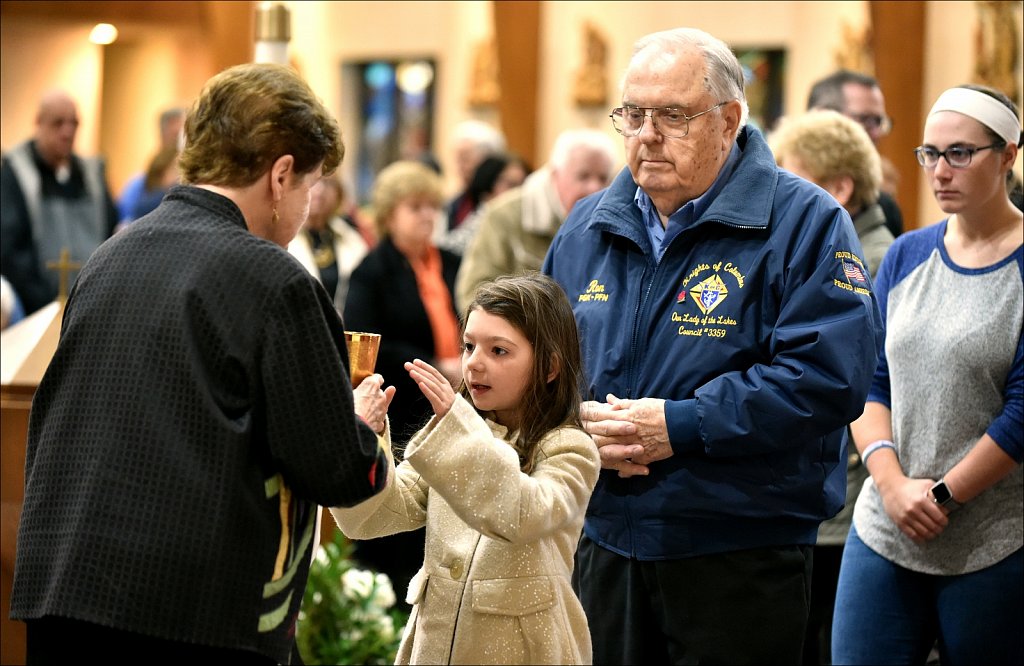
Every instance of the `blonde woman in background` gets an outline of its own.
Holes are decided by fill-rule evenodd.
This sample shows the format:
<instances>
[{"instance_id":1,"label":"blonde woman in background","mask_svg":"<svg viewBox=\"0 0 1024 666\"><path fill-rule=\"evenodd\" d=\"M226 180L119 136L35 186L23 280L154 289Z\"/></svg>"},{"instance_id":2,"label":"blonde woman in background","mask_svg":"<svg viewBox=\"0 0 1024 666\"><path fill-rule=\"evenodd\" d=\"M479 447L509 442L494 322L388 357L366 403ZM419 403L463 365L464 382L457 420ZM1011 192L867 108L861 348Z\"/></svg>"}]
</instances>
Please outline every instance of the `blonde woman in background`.
<instances>
[{"instance_id":1,"label":"blonde woman in background","mask_svg":"<svg viewBox=\"0 0 1024 666\"><path fill-rule=\"evenodd\" d=\"M885 215L879 201L882 173L881 160L868 134L859 124L835 111L815 110L799 116L784 119L768 139L779 166L821 187L830 193L849 212L862 247L865 261L872 276L876 274L882 258L894 239L892 232L887 228Z\"/></svg>"},{"instance_id":2,"label":"blonde woman in background","mask_svg":"<svg viewBox=\"0 0 1024 666\"><path fill-rule=\"evenodd\" d=\"M403 367L417 357L439 369L455 385L460 379L459 321L453 302L454 283L459 264L459 256L433 245L434 224L442 205L441 177L420 162L398 161L379 172L372 193L373 216L379 241L352 274L344 314L347 329L382 334L376 370L398 389L388 412L392 439L398 456L410 437L429 419L433 408ZM390 575L396 590L403 591L423 561L423 530L418 530L371 541L356 542L356 555L364 564Z\"/></svg>"},{"instance_id":3,"label":"blonde woman in background","mask_svg":"<svg viewBox=\"0 0 1024 666\"><path fill-rule=\"evenodd\" d=\"M801 115L784 119L768 139L779 166L825 189L843 206L850 215L862 247L862 257L873 278L884 255L893 240L893 234L886 225L885 213L878 202L882 176L881 161L869 135L860 124L837 112L829 110L814 110ZM852 517L854 501L867 474L856 453L852 451L847 460L847 498L843 509L834 517L822 523L814 549L810 609L803 661L805 665L830 663L832 619L836 588L842 554Z\"/></svg>"}]
</instances>

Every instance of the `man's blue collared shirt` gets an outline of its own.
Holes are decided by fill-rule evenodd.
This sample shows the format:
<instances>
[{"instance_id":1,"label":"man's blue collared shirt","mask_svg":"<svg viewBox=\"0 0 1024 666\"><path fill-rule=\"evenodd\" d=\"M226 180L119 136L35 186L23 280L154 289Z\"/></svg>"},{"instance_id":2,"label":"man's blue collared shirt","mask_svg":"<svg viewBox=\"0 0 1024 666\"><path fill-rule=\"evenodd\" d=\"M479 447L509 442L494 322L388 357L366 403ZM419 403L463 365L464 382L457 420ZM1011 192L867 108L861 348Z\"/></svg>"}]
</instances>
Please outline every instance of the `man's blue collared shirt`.
<instances>
[{"instance_id":1,"label":"man's blue collared shirt","mask_svg":"<svg viewBox=\"0 0 1024 666\"><path fill-rule=\"evenodd\" d=\"M685 204L671 215L666 226L662 226L661 219L650 197L638 186L633 200L641 211L658 263L675 236L702 216L729 179L740 159L741 152L735 141L727 158L715 180L705 193Z\"/></svg>"}]
</instances>

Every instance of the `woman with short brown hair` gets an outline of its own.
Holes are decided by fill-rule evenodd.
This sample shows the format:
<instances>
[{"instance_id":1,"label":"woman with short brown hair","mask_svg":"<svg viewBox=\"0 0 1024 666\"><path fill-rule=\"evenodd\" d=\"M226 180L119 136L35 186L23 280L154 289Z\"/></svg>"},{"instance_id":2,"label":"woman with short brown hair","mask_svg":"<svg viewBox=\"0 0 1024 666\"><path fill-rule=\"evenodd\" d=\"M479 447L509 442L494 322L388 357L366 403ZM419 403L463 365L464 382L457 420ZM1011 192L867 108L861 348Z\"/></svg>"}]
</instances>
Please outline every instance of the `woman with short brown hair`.
<instances>
[{"instance_id":1,"label":"woman with short brown hair","mask_svg":"<svg viewBox=\"0 0 1024 666\"><path fill-rule=\"evenodd\" d=\"M380 375L366 379L354 392L350 385L343 326L325 290L283 249L306 219L312 185L337 166L343 151L337 124L302 79L285 66L249 64L226 69L208 82L186 120L181 169L186 184L173 187L157 209L101 246L83 268L66 304L60 343L36 395L28 437L25 503L21 518L11 616L27 621L28 662L288 663L312 552L318 505L351 505L378 492L387 476L377 444L393 389L384 392Z\"/></svg>"}]
</instances>

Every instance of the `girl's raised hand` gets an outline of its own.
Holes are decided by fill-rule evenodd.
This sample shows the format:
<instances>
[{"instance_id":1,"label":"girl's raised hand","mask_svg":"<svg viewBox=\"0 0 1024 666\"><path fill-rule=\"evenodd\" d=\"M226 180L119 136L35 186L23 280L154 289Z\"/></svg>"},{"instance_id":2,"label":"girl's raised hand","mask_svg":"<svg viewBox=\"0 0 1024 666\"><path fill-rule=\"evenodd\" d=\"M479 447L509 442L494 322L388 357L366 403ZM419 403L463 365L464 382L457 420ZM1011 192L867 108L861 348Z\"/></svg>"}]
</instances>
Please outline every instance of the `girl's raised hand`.
<instances>
[{"instance_id":1,"label":"girl's raised hand","mask_svg":"<svg viewBox=\"0 0 1024 666\"><path fill-rule=\"evenodd\" d=\"M409 372L410 376L417 384L424 395L431 404L435 415L440 418L447 414L455 400L455 393L453 387L441 372L429 364L419 359L405 363L404 368Z\"/></svg>"}]
</instances>

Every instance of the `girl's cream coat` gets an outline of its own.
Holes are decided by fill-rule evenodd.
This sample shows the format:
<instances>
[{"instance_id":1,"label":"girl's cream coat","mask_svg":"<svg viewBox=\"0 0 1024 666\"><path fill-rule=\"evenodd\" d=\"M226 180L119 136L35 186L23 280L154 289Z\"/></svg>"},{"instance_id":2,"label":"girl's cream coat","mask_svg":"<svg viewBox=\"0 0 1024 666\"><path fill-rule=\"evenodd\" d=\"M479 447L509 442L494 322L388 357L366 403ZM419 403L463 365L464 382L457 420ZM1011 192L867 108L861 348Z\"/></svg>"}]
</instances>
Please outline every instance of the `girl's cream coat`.
<instances>
[{"instance_id":1,"label":"girl's cream coat","mask_svg":"<svg viewBox=\"0 0 1024 666\"><path fill-rule=\"evenodd\" d=\"M367 539L426 526L425 564L410 585L407 600L414 605L396 663L436 664L539 663L580 664L592 661L591 642L586 617L570 586L574 552L581 532L585 510L599 473L599 457L592 439L578 428L560 428L545 435L533 473L522 474L516 453L506 441L506 428L481 418L468 402L458 396L447 416L433 420L407 445L406 458L391 475L384 491L351 509L330 509L341 530L350 538Z\"/></svg>"}]
</instances>

